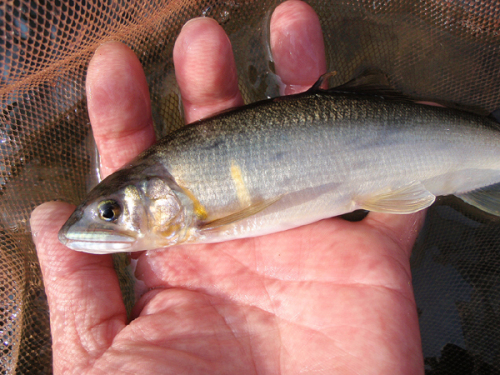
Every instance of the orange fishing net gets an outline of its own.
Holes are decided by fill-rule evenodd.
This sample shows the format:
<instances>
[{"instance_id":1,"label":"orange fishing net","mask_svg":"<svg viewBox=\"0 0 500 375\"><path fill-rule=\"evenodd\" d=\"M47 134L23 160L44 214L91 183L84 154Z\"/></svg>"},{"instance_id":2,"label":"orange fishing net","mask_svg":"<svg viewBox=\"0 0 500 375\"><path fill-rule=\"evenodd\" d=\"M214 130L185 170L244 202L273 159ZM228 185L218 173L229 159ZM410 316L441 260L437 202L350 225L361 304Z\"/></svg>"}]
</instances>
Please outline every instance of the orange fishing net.
<instances>
[{"instance_id":1,"label":"orange fishing net","mask_svg":"<svg viewBox=\"0 0 500 375\"><path fill-rule=\"evenodd\" d=\"M78 203L96 180L96 152L90 135L84 87L87 64L94 51L103 41L112 39L124 42L135 51L144 67L149 84L157 133L161 136L183 125L172 61L173 44L183 24L195 16L214 17L229 34L234 48L242 92L247 102L278 95L278 88L268 44L269 17L278 0L152 0L148 1L114 0L99 1L15 0L0 2L0 298L1 374L51 373L49 320L43 285L29 228L29 215L34 207L45 201L57 199ZM488 113L500 107L500 3L494 0L310 0L310 4L319 15L324 33L329 69L337 71L336 81L341 84L367 69L375 68L386 72L395 88L415 97L456 103ZM442 200L430 210L424 230L415 248L412 260L416 298L419 308L426 367L429 374L500 373L500 227L494 219L484 217L454 200ZM117 259L117 269L123 280L123 291L129 301L131 285L123 260Z\"/></svg>"}]
</instances>

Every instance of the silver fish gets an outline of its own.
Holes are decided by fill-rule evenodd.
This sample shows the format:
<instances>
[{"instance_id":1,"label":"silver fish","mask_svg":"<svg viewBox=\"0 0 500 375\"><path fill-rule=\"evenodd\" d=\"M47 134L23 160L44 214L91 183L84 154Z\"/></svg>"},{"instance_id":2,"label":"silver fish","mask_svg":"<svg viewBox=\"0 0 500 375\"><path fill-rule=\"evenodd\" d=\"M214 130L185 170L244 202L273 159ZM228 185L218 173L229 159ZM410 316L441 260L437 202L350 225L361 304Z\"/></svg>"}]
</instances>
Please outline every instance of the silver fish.
<instances>
[{"instance_id":1,"label":"silver fish","mask_svg":"<svg viewBox=\"0 0 500 375\"><path fill-rule=\"evenodd\" d=\"M75 250L96 253L126 252L155 249L185 243L219 242L239 238L257 236L285 230L360 209L397 214L413 213L430 206L437 196L452 194L492 214L500 215L500 202L495 184L500 183L500 126L488 118L450 109L423 105L403 100L339 90L321 90L316 87L306 93L259 102L191 124L164 138L127 165L101 182L75 211L59 233L60 242Z\"/></svg>"}]
</instances>

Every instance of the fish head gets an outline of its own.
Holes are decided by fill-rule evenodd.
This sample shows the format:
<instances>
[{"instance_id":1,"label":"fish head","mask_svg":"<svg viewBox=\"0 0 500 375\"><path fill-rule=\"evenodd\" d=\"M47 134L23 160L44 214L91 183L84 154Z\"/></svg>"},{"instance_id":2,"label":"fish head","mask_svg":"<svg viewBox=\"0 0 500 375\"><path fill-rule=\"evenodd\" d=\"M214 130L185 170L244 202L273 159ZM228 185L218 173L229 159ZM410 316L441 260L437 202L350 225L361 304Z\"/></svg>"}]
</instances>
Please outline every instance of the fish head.
<instances>
[{"instance_id":1,"label":"fish head","mask_svg":"<svg viewBox=\"0 0 500 375\"><path fill-rule=\"evenodd\" d=\"M59 233L59 240L68 247L74 250L100 254L149 250L173 245L182 241L185 236L190 223L183 202L190 202L171 178L152 177L132 179L120 171L105 179L90 192L88 197L76 209L61 229Z\"/></svg>"}]
</instances>

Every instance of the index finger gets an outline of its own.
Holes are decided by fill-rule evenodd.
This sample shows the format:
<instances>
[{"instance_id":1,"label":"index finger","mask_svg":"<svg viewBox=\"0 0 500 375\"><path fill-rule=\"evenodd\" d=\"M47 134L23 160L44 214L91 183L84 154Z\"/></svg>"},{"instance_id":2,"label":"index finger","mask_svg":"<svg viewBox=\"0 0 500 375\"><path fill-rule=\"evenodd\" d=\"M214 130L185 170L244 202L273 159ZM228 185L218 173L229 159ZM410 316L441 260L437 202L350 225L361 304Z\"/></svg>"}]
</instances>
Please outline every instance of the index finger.
<instances>
[{"instance_id":1,"label":"index finger","mask_svg":"<svg viewBox=\"0 0 500 375\"><path fill-rule=\"evenodd\" d=\"M150 97L145 75L138 59L132 50L123 44L116 42L110 42L98 47L89 65L86 83L86 87L89 116L91 122L93 134L101 157L101 175L105 177L116 170L153 144L155 140L152 119Z\"/></svg>"}]
</instances>

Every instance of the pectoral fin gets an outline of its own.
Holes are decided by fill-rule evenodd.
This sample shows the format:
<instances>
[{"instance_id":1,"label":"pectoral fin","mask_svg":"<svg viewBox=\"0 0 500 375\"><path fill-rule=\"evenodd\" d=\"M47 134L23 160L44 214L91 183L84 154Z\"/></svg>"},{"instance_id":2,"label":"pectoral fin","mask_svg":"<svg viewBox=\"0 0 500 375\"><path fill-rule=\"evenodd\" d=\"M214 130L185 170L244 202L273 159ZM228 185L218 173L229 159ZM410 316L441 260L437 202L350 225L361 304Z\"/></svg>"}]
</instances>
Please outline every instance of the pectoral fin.
<instances>
[{"instance_id":1,"label":"pectoral fin","mask_svg":"<svg viewBox=\"0 0 500 375\"><path fill-rule=\"evenodd\" d=\"M425 188L420 182L412 182L412 183L399 188L394 189L388 188L378 192L370 196L366 196L359 199L359 207L363 209L375 212L394 213L404 214L417 212L430 206L435 201L435 196L427 190Z\"/></svg>"},{"instance_id":2,"label":"pectoral fin","mask_svg":"<svg viewBox=\"0 0 500 375\"><path fill-rule=\"evenodd\" d=\"M461 199L470 204L486 212L496 216L500 216L500 182L486 187L481 188L465 194L456 195Z\"/></svg>"},{"instance_id":3,"label":"pectoral fin","mask_svg":"<svg viewBox=\"0 0 500 375\"><path fill-rule=\"evenodd\" d=\"M204 222L199 228L203 230L208 230L231 224L241 220L245 219L254 215L262 211L273 204L277 202L281 197L280 195L279 197L255 203L237 212L231 214L227 216Z\"/></svg>"}]
</instances>

